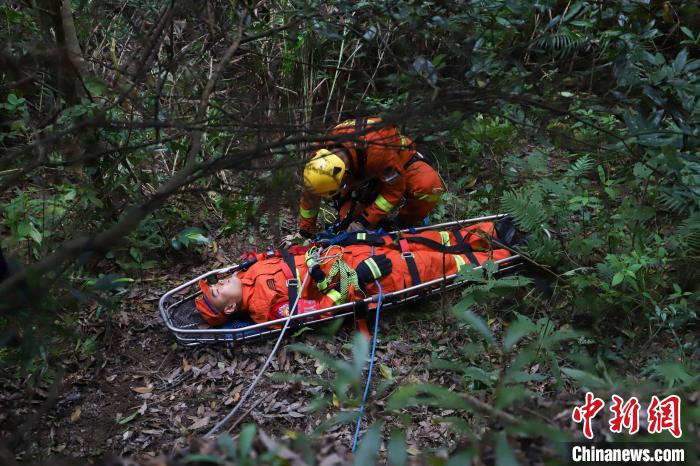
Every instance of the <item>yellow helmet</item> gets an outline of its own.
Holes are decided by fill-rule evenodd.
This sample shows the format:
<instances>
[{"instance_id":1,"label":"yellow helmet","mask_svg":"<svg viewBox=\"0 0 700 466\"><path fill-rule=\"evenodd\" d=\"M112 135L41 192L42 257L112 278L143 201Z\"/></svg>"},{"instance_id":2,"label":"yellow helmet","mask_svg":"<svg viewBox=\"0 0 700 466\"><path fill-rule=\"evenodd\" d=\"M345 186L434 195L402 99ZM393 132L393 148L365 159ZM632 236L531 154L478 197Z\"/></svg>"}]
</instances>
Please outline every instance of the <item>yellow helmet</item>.
<instances>
[{"instance_id":1,"label":"yellow helmet","mask_svg":"<svg viewBox=\"0 0 700 466\"><path fill-rule=\"evenodd\" d=\"M326 149L319 149L315 153L311 160L308 161L304 169L304 187L317 195L323 197L330 197L339 192L346 169L346 165L339 156Z\"/></svg>"}]
</instances>

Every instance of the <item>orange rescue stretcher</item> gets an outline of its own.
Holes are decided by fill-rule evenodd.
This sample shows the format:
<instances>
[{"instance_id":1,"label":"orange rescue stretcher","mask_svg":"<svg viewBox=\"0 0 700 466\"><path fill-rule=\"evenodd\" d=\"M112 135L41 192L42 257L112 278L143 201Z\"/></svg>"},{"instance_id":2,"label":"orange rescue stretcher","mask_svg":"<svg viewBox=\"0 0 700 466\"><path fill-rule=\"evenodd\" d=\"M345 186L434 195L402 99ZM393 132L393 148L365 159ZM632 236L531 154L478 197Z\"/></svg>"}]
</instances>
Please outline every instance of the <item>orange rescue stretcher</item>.
<instances>
[{"instance_id":1,"label":"orange rescue stretcher","mask_svg":"<svg viewBox=\"0 0 700 466\"><path fill-rule=\"evenodd\" d=\"M290 319L290 328L305 326L315 327L332 320L354 317L364 318L368 310L375 308L378 300L378 295L368 296L363 299L261 323L257 323L245 316L234 317L221 327L211 327L206 324L195 307L194 300L202 293L198 286L199 281L214 275L221 277L236 272L242 265L237 264L207 272L168 291L159 299L159 312L166 326L173 334L179 343L185 346L195 346L205 344L235 344L279 335L285 320ZM386 310L427 297L431 295L465 286L470 282L466 279L459 279L459 272L395 291L382 294L382 311ZM393 235L451 228L460 228L477 223L501 220L505 218L507 214L500 214L407 229L386 233ZM496 274L500 276L518 271L523 265L521 254L514 254L504 259L494 261L499 267ZM482 265L473 270L483 269Z\"/></svg>"}]
</instances>

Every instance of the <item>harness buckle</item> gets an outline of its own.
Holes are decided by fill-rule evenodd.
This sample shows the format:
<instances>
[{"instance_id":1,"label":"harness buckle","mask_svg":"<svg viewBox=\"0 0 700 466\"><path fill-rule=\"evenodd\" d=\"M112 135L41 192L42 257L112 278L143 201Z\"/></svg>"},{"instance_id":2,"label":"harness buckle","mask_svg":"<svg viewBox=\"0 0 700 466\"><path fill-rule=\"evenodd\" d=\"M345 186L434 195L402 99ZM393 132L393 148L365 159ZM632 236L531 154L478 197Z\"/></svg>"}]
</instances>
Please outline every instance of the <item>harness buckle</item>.
<instances>
[{"instance_id":1,"label":"harness buckle","mask_svg":"<svg viewBox=\"0 0 700 466\"><path fill-rule=\"evenodd\" d=\"M401 252L401 256L405 259L409 257L411 258L415 257L414 256L413 252L407 251L405 252Z\"/></svg>"},{"instance_id":2,"label":"harness buckle","mask_svg":"<svg viewBox=\"0 0 700 466\"><path fill-rule=\"evenodd\" d=\"M297 279L296 278L286 279L286 285L288 289L292 285L298 288L299 283Z\"/></svg>"}]
</instances>

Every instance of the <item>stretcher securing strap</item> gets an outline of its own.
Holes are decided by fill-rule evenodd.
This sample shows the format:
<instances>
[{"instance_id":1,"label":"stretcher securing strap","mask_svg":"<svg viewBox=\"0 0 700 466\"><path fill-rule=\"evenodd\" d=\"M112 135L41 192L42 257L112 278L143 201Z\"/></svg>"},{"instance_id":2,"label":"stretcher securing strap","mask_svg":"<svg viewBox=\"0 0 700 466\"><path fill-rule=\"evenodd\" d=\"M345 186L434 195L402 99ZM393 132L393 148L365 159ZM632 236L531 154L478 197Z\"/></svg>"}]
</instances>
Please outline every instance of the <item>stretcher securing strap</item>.
<instances>
[{"instance_id":1,"label":"stretcher securing strap","mask_svg":"<svg viewBox=\"0 0 700 466\"><path fill-rule=\"evenodd\" d=\"M412 282L412 286L420 285L421 280L415 260L413 254L410 250L409 242L404 238L400 238L398 242L401 252L402 257L406 262L408 267Z\"/></svg>"},{"instance_id":2,"label":"stretcher securing strap","mask_svg":"<svg viewBox=\"0 0 700 466\"><path fill-rule=\"evenodd\" d=\"M360 232L347 233L347 232L339 235L329 243L341 246L359 245L382 246L385 244L384 235L374 233Z\"/></svg>"},{"instance_id":3,"label":"stretcher securing strap","mask_svg":"<svg viewBox=\"0 0 700 466\"><path fill-rule=\"evenodd\" d=\"M288 295L290 306L295 306L290 308L289 313L294 314L297 302L298 288L298 280L296 274L296 265L293 257L285 247L280 252L283 262L281 268L286 278L287 278L286 283L288 290Z\"/></svg>"},{"instance_id":4,"label":"stretcher securing strap","mask_svg":"<svg viewBox=\"0 0 700 466\"><path fill-rule=\"evenodd\" d=\"M452 246L447 246L436 241L422 237L409 237L405 240L411 243L421 244L439 252L453 254L465 254L469 261L476 266L481 265L478 261L471 246L468 242L463 242L464 240L461 234L458 230L454 230L453 233L457 239L457 244Z\"/></svg>"},{"instance_id":5,"label":"stretcher securing strap","mask_svg":"<svg viewBox=\"0 0 700 466\"><path fill-rule=\"evenodd\" d=\"M406 258L410 252L409 243L414 243L421 244L434 250L442 253L456 255L464 254L471 264L477 266L481 265L474 254L474 250L469 243L464 237L459 229L451 230L456 239L456 244L450 245L449 231L440 231L441 238L441 242L418 236L405 237L399 241L399 246L402 253L406 253ZM345 233L340 236L340 240L335 241L333 244L344 246L356 245L360 244L381 246L385 244L383 234L360 232L358 233ZM410 272L412 268L410 259L408 259ZM402 246L401 241L406 241L405 245ZM420 283L420 278L416 284L414 279L414 285ZM412 279L415 278L412 272ZM416 277L418 276L416 267Z\"/></svg>"},{"instance_id":6,"label":"stretcher securing strap","mask_svg":"<svg viewBox=\"0 0 700 466\"><path fill-rule=\"evenodd\" d=\"M476 257L473 252L471 245L466 240L463 236L459 228L451 230L457 241L457 245L462 247L464 253L472 264L476 266L480 266L481 265Z\"/></svg>"}]
</instances>

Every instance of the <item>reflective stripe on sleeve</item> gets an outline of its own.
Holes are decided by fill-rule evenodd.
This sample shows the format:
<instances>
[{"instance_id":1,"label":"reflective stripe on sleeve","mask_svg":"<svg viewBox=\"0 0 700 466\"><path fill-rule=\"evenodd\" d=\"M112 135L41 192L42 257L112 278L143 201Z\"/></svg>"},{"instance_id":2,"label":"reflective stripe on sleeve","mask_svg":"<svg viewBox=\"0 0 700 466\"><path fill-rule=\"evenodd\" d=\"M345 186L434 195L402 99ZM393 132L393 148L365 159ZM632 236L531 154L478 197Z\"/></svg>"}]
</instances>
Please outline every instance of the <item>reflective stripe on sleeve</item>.
<instances>
[{"instance_id":1,"label":"reflective stripe on sleeve","mask_svg":"<svg viewBox=\"0 0 700 466\"><path fill-rule=\"evenodd\" d=\"M317 217L319 210L320 209L306 209L302 207L300 209L301 217L306 219L315 218Z\"/></svg>"},{"instance_id":2,"label":"reflective stripe on sleeve","mask_svg":"<svg viewBox=\"0 0 700 466\"><path fill-rule=\"evenodd\" d=\"M380 194L377 197L374 201L375 204L383 211L387 213L391 211L393 209L394 205L389 202Z\"/></svg>"},{"instance_id":3,"label":"reflective stripe on sleeve","mask_svg":"<svg viewBox=\"0 0 700 466\"><path fill-rule=\"evenodd\" d=\"M366 240L366 238L367 234L363 232L359 233L357 233L357 240Z\"/></svg>"},{"instance_id":4,"label":"reflective stripe on sleeve","mask_svg":"<svg viewBox=\"0 0 700 466\"><path fill-rule=\"evenodd\" d=\"M357 123L355 119L348 119L350 120L346 120L335 126L336 129L343 128L351 126L353 126ZM381 122L381 118L369 118L366 120L366 124L371 125Z\"/></svg>"},{"instance_id":5,"label":"reflective stripe on sleeve","mask_svg":"<svg viewBox=\"0 0 700 466\"><path fill-rule=\"evenodd\" d=\"M336 290L331 290L325 295L327 296L337 305L342 303L342 297L341 293Z\"/></svg>"},{"instance_id":6,"label":"reflective stripe on sleeve","mask_svg":"<svg viewBox=\"0 0 700 466\"><path fill-rule=\"evenodd\" d=\"M445 231L440 231L441 241L443 246L450 246L450 236L449 232Z\"/></svg>"},{"instance_id":7,"label":"reflective stripe on sleeve","mask_svg":"<svg viewBox=\"0 0 700 466\"><path fill-rule=\"evenodd\" d=\"M370 257L370 258L366 259L365 262L372 274L372 275L375 280L381 277L381 272L378 266L374 260L374 259Z\"/></svg>"},{"instance_id":8,"label":"reflective stripe on sleeve","mask_svg":"<svg viewBox=\"0 0 700 466\"><path fill-rule=\"evenodd\" d=\"M457 271L459 272L465 265L466 267L466 261L461 256L461 255L454 254L453 256L455 260L457 267Z\"/></svg>"}]
</instances>

